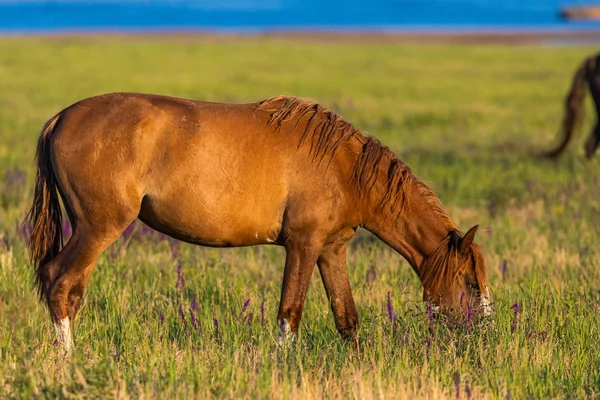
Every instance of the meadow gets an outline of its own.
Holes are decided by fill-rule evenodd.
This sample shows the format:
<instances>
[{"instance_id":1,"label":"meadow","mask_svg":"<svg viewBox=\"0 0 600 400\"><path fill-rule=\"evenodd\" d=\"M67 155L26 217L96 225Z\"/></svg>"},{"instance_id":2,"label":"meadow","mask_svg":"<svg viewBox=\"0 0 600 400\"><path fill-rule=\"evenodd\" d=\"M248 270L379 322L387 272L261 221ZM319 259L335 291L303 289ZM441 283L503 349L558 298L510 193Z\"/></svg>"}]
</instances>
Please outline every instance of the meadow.
<instances>
[{"instance_id":1,"label":"meadow","mask_svg":"<svg viewBox=\"0 0 600 400\"><path fill-rule=\"evenodd\" d=\"M590 162L584 161L582 143L593 122L590 99L582 131L565 156L554 162L534 157L555 144L563 111L563 100L576 68L593 47L417 45L413 44L264 38L191 37L108 37L0 38L0 398L358 398L501 398L600 398L600 155ZM232 249L202 248L169 240L137 223L102 255L94 272L75 329L75 352L66 361L57 347L47 311L36 297L26 246L27 226L20 225L32 201L35 145L43 123L61 109L82 98L113 91L138 91L212 101L249 102L282 94L311 98L335 110L359 129L382 140L435 191L463 230L480 223L478 238L488 264L494 314L483 322L466 317L459 326L450 327L441 319L429 317L422 304L420 282L405 259L363 230L358 232L348 251L350 278L361 321L357 347L340 340L317 271L312 278L298 339L288 346L278 347L276 318L284 260L284 249L272 246Z\"/></svg>"}]
</instances>

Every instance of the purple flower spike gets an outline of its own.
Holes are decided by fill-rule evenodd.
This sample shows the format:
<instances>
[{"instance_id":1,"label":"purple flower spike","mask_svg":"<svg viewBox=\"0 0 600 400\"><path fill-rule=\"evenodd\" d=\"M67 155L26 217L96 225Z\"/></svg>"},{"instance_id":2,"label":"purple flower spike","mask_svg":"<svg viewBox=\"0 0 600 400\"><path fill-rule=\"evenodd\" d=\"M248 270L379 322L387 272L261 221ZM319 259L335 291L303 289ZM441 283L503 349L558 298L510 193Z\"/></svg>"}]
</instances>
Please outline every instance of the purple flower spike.
<instances>
[{"instance_id":1,"label":"purple flower spike","mask_svg":"<svg viewBox=\"0 0 600 400\"><path fill-rule=\"evenodd\" d=\"M472 320L474 312L469 301L466 302L467 306L467 314L466 325L467 333L468 335L471 331Z\"/></svg>"},{"instance_id":2,"label":"purple flower spike","mask_svg":"<svg viewBox=\"0 0 600 400\"><path fill-rule=\"evenodd\" d=\"M215 331L216 335L218 332L219 326L219 322L217 318L215 317L217 316L213 316L213 324Z\"/></svg>"},{"instance_id":3,"label":"purple flower spike","mask_svg":"<svg viewBox=\"0 0 600 400\"><path fill-rule=\"evenodd\" d=\"M456 371L454 377L454 381L456 393L456 399L460 399L460 375L458 371Z\"/></svg>"},{"instance_id":4,"label":"purple flower spike","mask_svg":"<svg viewBox=\"0 0 600 400\"><path fill-rule=\"evenodd\" d=\"M197 296L194 296L191 304L190 313L191 322L193 327L197 330L198 330L199 326L199 322L197 318Z\"/></svg>"},{"instance_id":5,"label":"purple flower spike","mask_svg":"<svg viewBox=\"0 0 600 400\"><path fill-rule=\"evenodd\" d=\"M510 400L511 398L511 394L510 390L507 390L507 392L505 398L506 400Z\"/></svg>"},{"instance_id":6,"label":"purple flower spike","mask_svg":"<svg viewBox=\"0 0 600 400\"><path fill-rule=\"evenodd\" d=\"M501 266L502 276L502 281L506 281L507 269L507 261L505 260L503 260L502 267Z\"/></svg>"},{"instance_id":7,"label":"purple flower spike","mask_svg":"<svg viewBox=\"0 0 600 400\"><path fill-rule=\"evenodd\" d=\"M261 304L261 323L264 327L265 313L265 304L264 300Z\"/></svg>"},{"instance_id":8,"label":"purple flower spike","mask_svg":"<svg viewBox=\"0 0 600 400\"><path fill-rule=\"evenodd\" d=\"M389 290L387 293L387 305L388 317L390 321L393 321L394 314L393 311L393 307L391 299L391 293Z\"/></svg>"},{"instance_id":9,"label":"purple flower spike","mask_svg":"<svg viewBox=\"0 0 600 400\"><path fill-rule=\"evenodd\" d=\"M252 324L253 318L253 314L254 313L250 312L247 317L247 321L249 326L253 325Z\"/></svg>"},{"instance_id":10,"label":"purple flower spike","mask_svg":"<svg viewBox=\"0 0 600 400\"><path fill-rule=\"evenodd\" d=\"M433 307L431 303L432 302L428 302L428 308L427 313L428 311L429 325L429 330L432 336L433 336L435 331L434 322Z\"/></svg>"},{"instance_id":11,"label":"purple flower spike","mask_svg":"<svg viewBox=\"0 0 600 400\"><path fill-rule=\"evenodd\" d=\"M517 323L518 315L521 311L521 307L519 303L515 302L510 308L515 311L514 312L513 319L511 323L511 333L514 334L515 332L517 327Z\"/></svg>"},{"instance_id":12,"label":"purple flower spike","mask_svg":"<svg viewBox=\"0 0 600 400\"><path fill-rule=\"evenodd\" d=\"M191 306L193 311L196 312L197 312L197 297L195 294L192 300Z\"/></svg>"},{"instance_id":13,"label":"purple flower spike","mask_svg":"<svg viewBox=\"0 0 600 400\"><path fill-rule=\"evenodd\" d=\"M185 314L183 308L182 304L180 302L179 309L179 314L181 319L183 320L185 329L187 330L188 326L188 325Z\"/></svg>"},{"instance_id":14,"label":"purple flower spike","mask_svg":"<svg viewBox=\"0 0 600 400\"><path fill-rule=\"evenodd\" d=\"M465 383L465 392L468 400L470 400L472 396L472 394L470 386L469 387L468 383Z\"/></svg>"},{"instance_id":15,"label":"purple flower spike","mask_svg":"<svg viewBox=\"0 0 600 400\"><path fill-rule=\"evenodd\" d=\"M183 289L185 286L185 278L182 270L182 266L181 263L179 263L177 269L177 276L176 289L179 290Z\"/></svg>"},{"instance_id":16,"label":"purple flower spike","mask_svg":"<svg viewBox=\"0 0 600 400\"><path fill-rule=\"evenodd\" d=\"M241 313L243 314L246 310L250 303L251 299L248 299L244 302L243 307Z\"/></svg>"}]
</instances>

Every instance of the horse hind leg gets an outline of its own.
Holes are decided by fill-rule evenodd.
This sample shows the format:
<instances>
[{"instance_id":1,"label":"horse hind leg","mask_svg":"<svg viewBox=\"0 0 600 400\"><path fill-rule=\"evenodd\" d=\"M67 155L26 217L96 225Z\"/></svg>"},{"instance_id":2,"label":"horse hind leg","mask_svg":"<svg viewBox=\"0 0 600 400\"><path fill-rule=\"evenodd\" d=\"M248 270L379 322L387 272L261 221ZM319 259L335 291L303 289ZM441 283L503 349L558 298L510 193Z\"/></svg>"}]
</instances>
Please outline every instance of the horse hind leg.
<instances>
[{"instance_id":1,"label":"horse hind leg","mask_svg":"<svg viewBox=\"0 0 600 400\"><path fill-rule=\"evenodd\" d=\"M55 258L44 268L50 271L54 271L55 276L52 282L42 282L43 286L48 288L46 298L52 321L57 335L57 339L65 348L68 353L73 345L71 326L79 310L84 292L91 274L98 258L103 251L120 236L127 224L107 230L91 229L89 224L78 224L74 231L72 236L67 244Z\"/></svg>"}]
</instances>

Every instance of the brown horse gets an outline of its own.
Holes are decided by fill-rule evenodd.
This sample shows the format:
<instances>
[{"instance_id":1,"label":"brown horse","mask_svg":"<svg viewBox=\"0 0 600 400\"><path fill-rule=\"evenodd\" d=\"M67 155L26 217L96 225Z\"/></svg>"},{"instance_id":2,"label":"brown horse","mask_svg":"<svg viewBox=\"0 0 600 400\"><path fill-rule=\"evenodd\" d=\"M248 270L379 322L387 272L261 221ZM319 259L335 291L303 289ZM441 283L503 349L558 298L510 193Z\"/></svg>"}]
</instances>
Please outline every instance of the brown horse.
<instances>
[{"instance_id":1,"label":"brown horse","mask_svg":"<svg viewBox=\"0 0 600 400\"><path fill-rule=\"evenodd\" d=\"M583 118L583 113L584 109L583 104L586 82L592 96L596 110L597 119L596 124L584 146L585 154L587 159L591 159L595 153L597 148L600 143L600 122L597 120L600 115L600 62L599 64L600 53L587 58L576 71L573 80L572 85L566 99L565 106L565 115L562 127L564 134L563 138L559 146L555 149L546 153L545 156L554 158L560 155L566 148L573 135L577 125Z\"/></svg>"},{"instance_id":2,"label":"brown horse","mask_svg":"<svg viewBox=\"0 0 600 400\"><path fill-rule=\"evenodd\" d=\"M38 143L35 197L30 213L33 229L30 245L40 296L46 301L60 341L69 349L71 344L70 324L74 319L98 256L137 218L158 231L187 242L206 246L229 247L274 244L286 247L286 260L277 320L283 334L297 332L308 285L316 263L319 269L338 329L342 335L354 335L358 319L346 268L346 246L359 226L366 228L406 258L423 282L424 300L445 311L457 311L469 301L471 306L489 311L486 265L474 240L476 226L462 236L436 196L387 148L374 139L365 136L339 116L311 101L282 96L251 104L225 104L201 102L147 94L117 93L85 99L63 110L45 124ZM61 210L58 192L74 230L71 238L61 251Z\"/></svg>"}]
</instances>

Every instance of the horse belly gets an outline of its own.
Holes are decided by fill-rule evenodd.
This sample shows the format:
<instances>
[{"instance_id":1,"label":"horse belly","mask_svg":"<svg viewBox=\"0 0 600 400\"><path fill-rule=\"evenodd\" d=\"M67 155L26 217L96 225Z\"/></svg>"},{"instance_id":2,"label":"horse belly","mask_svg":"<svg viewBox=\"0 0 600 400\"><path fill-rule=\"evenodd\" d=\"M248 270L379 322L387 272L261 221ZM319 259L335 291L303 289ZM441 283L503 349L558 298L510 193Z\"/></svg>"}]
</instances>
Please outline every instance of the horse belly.
<instances>
[{"instance_id":1,"label":"horse belly","mask_svg":"<svg viewBox=\"0 0 600 400\"><path fill-rule=\"evenodd\" d=\"M143 199L140 215L140 219L153 228L181 240L202 245L218 247L231 247L275 243L281 230L286 198L286 188L283 182L274 182L273 178L266 182L259 182L251 177L239 177L231 181L215 173L200 177L195 177L193 184L183 184L179 190L150 193Z\"/></svg>"}]
</instances>

